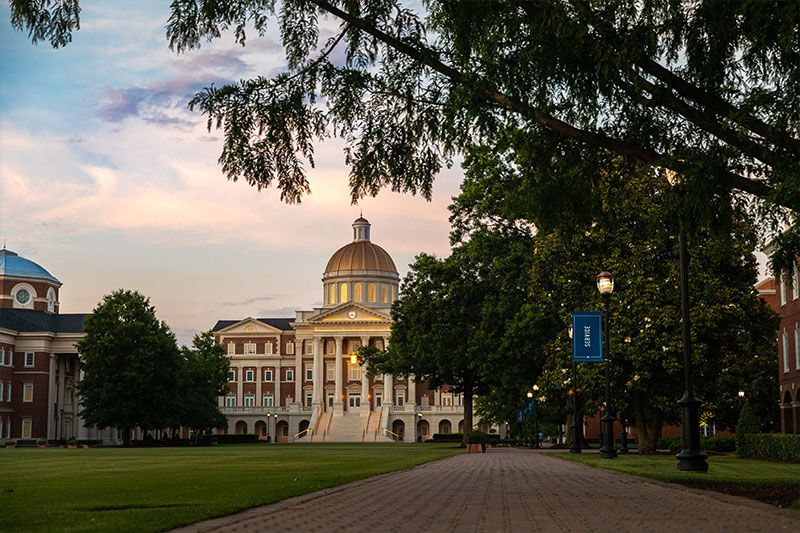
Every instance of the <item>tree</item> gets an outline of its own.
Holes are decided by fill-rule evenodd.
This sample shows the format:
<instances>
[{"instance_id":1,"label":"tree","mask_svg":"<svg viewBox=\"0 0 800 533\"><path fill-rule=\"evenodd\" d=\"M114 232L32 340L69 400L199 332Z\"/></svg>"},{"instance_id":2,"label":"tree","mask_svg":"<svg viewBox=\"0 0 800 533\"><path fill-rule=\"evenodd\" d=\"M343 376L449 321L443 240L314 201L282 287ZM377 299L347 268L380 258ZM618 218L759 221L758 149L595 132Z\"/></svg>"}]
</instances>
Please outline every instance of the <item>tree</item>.
<instances>
[{"instance_id":1,"label":"tree","mask_svg":"<svg viewBox=\"0 0 800 533\"><path fill-rule=\"evenodd\" d=\"M127 445L130 439L130 429L137 427L145 430L158 429L175 425L179 422L176 412L179 401L177 382L181 361L175 337L165 323L158 320L148 298L135 291L118 290L104 298L86 319L84 328L86 335L76 345L80 354L80 367L84 375L78 386L81 404L81 416L87 425L118 428L123 431L123 441Z\"/></svg>"},{"instance_id":2,"label":"tree","mask_svg":"<svg viewBox=\"0 0 800 533\"><path fill-rule=\"evenodd\" d=\"M719 205L744 192L758 199L774 230L787 225L792 238L780 239L776 260L790 261L800 249L800 230L796 219L800 204L800 6L781 0L757 2L664 2L659 0L555 1L444 0L425 2L426 12L418 13L396 0L361 2L354 0L213 0L174 0L167 26L169 45L179 52L188 51L232 28L238 42L245 45L248 25L263 36L275 18L288 60L287 72L202 91L189 104L208 116L208 127L224 129L225 142L220 162L229 179L243 179L260 188L276 182L284 200L295 203L309 190L305 167L313 164L314 142L333 133L346 141L353 201L386 187L429 196L434 175L458 152L468 155L483 145L508 156L508 165L529 176L539 212L590 213L594 177L616 157L681 172L699 209L713 214ZM78 1L12 0L12 25L28 30L33 41L47 40L55 47L66 45L79 23ZM323 19L339 23L339 33L324 41ZM515 132L500 145L495 140L501 132ZM345 60L336 62L335 47L343 47ZM526 162L516 167L517 156Z\"/></svg>"},{"instance_id":3,"label":"tree","mask_svg":"<svg viewBox=\"0 0 800 533\"><path fill-rule=\"evenodd\" d=\"M218 408L217 397L226 393L227 373L229 369L229 361L222 346L215 342L212 331L195 335L191 349L185 346L181 351L181 370L179 376L180 398L180 425L191 428L196 438L206 431L224 424L225 418Z\"/></svg>"}]
</instances>

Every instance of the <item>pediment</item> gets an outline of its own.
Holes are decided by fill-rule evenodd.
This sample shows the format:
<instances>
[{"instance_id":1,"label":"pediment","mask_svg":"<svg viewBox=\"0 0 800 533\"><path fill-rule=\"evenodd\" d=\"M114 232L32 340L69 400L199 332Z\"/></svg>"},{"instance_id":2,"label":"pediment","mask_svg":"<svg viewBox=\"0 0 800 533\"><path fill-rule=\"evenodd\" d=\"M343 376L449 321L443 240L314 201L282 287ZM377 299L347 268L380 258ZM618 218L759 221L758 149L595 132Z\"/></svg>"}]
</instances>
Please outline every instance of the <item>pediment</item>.
<instances>
[{"instance_id":1,"label":"pediment","mask_svg":"<svg viewBox=\"0 0 800 533\"><path fill-rule=\"evenodd\" d=\"M338 323L391 322L391 317L387 314L352 302L348 302L336 307L322 310L317 316L309 318L307 322L317 324L334 322Z\"/></svg>"},{"instance_id":2,"label":"pediment","mask_svg":"<svg viewBox=\"0 0 800 533\"><path fill-rule=\"evenodd\" d=\"M251 317L249 317L220 330L216 333L228 336L244 336L253 335L255 336L267 334L272 335L280 335L282 330Z\"/></svg>"}]
</instances>

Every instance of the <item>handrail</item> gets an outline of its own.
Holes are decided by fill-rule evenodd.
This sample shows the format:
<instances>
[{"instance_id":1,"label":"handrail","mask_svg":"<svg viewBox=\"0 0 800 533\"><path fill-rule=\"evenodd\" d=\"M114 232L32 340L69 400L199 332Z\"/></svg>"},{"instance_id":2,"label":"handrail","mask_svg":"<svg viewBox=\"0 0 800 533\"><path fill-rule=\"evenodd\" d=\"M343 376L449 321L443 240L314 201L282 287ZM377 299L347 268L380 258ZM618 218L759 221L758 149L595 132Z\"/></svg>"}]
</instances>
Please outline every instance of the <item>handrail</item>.
<instances>
[{"instance_id":1,"label":"handrail","mask_svg":"<svg viewBox=\"0 0 800 533\"><path fill-rule=\"evenodd\" d=\"M307 428L294 435L294 438L297 439L301 435L305 433L307 434L308 433L310 428Z\"/></svg>"},{"instance_id":2,"label":"handrail","mask_svg":"<svg viewBox=\"0 0 800 533\"><path fill-rule=\"evenodd\" d=\"M393 440L398 441L400 436L400 435L393 432L387 428L384 427L382 428L384 432L389 434L392 436Z\"/></svg>"}]
</instances>

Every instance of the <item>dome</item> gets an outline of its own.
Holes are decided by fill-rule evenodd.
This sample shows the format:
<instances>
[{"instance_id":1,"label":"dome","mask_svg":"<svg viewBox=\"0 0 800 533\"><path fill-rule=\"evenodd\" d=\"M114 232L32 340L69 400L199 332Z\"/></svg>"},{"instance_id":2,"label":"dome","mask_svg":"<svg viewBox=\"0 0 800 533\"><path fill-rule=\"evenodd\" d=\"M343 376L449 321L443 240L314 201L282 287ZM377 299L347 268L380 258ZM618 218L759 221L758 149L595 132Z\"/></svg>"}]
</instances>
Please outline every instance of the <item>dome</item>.
<instances>
[{"instance_id":1,"label":"dome","mask_svg":"<svg viewBox=\"0 0 800 533\"><path fill-rule=\"evenodd\" d=\"M370 270L397 273L397 270L393 261L389 254L381 247L368 241L357 241L346 245L335 252L328 262L325 270L325 274L340 271L355 271Z\"/></svg>"},{"instance_id":2,"label":"dome","mask_svg":"<svg viewBox=\"0 0 800 533\"><path fill-rule=\"evenodd\" d=\"M61 282L53 276L45 269L33 261L26 259L11 251L4 248L0 250L0 276L16 277L32 279L41 279L61 285Z\"/></svg>"},{"instance_id":3,"label":"dome","mask_svg":"<svg viewBox=\"0 0 800 533\"><path fill-rule=\"evenodd\" d=\"M364 217L360 217L352 223L354 240L336 251L330 259L325 270L325 274L346 271L362 271L366 270L388 272L397 274L397 270L391 257L384 249L370 241L370 223Z\"/></svg>"}]
</instances>

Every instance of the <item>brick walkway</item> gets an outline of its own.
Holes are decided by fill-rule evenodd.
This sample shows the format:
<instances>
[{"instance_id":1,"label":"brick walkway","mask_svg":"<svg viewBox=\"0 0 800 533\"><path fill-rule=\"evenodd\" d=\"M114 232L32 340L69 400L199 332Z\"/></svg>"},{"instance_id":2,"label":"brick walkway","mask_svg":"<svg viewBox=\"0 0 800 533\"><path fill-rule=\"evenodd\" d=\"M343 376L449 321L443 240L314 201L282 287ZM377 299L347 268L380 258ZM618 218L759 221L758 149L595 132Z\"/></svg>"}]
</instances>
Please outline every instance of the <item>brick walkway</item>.
<instances>
[{"instance_id":1,"label":"brick walkway","mask_svg":"<svg viewBox=\"0 0 800 533\"><path fill-rule=\"evenodd\" d=\"M784 510L751 500L650 481L557 459L546 453L508 449L493 449L484 454L465 454L427 464L405 471L387 474L193 525L183 531L428 531L632 531L799 531L800 511Z\"/></svg>"}]
</instances>

